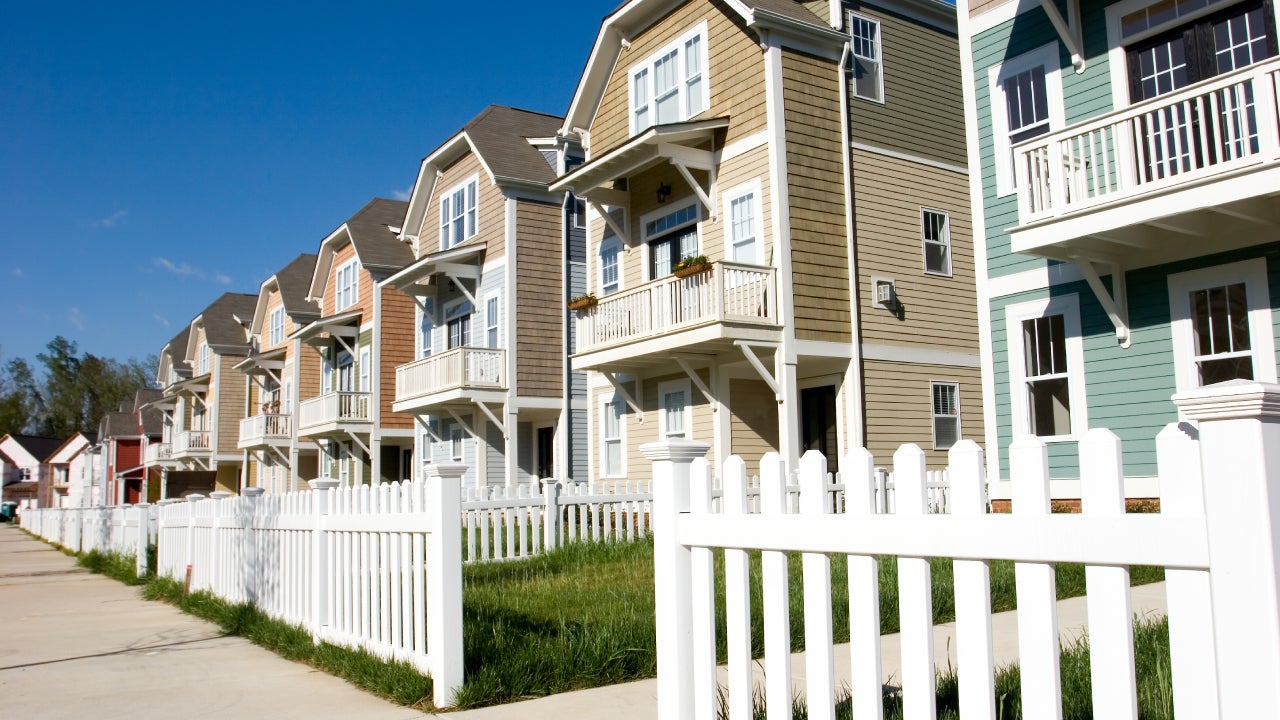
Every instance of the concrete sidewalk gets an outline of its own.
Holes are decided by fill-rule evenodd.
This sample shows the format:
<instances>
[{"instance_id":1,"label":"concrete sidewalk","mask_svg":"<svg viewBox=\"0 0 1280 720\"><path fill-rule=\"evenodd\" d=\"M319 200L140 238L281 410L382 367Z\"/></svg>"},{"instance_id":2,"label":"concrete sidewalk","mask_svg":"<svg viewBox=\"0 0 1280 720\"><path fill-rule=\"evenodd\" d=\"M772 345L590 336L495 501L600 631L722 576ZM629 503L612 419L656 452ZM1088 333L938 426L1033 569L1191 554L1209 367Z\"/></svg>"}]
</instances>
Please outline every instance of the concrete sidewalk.
<instances>
[{"instance_id":1,"label":"concrete sidewalk","mask_svg":"<svg viewBox=\"0 0 1280 720\"><path fill-rule=\"evenodd\" d=\"M9 525L0 525L0 702L4 716L34 719L77 717L131 720L154 717L229 718L368 718L385 720L429 717L420 712L390 704L320 671L279 657L240 638L222 636L217 627L162 603L140 601L136 589L78 568L73 560ZM461 720L483 720L514 717L530 720L607 717L635 720L656 718L656 680L644 680L441 716ZM1017 615L1011 612L993 615L993 644L998 665L1017 661ZM1067 639L1080 635L1088 617L1084 597L1058 603L1060 633ZM1162 583L1133 589L1133 611L1143 617L1165 614L1164 587ZM955 666L954 623L935 627L936 661L939 667ZM882 636L883 667L886 684L900 678L898 635ZM836 649L837 681L848 683L850 658L847 644ZM795 683L803 691L804 653L793 656Z\"/></svg>"}]
</instances>

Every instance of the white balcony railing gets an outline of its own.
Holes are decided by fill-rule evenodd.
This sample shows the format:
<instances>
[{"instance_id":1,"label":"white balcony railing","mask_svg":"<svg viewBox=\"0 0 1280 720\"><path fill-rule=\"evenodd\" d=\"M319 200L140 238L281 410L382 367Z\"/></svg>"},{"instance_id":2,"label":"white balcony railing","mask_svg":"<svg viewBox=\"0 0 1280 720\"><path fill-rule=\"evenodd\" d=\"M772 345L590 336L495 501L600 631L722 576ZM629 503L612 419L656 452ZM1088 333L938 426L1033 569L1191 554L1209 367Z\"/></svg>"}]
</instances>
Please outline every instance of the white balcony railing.
<instances>
[{"instance_id":1,"label":"white balcony railing","mask_svg":"<svg viewBox=\"0 0 1280 720\"><path fill-rule=\"evenodd\" d=\"M264 413L240 420L240 432L239 437L241 443L271 440L287 440L291 438L291 416L287 414L269 413Z\"/></svg>"},{"instance_id":2,"label":"white balcony railing","mask_svg":"<svg viewBox=\"0 0 1280 720\"><path fill-rule=\"evenodd\" d=\"M501 349L462 347L396 367L396 402L424 396L448 390L464 388L495 389L505 388L506 351Z\"/></svg>"},{"instance_id":3,"label":"white balcony railing","mask_svg":"<svg viewBox=\"0 0 1280 720\"><path fill-rule=\"evenodd\" d=\"M370 393L354 392L332 392L302 402L299 408L298 428L302 429L330 423L367 423L371 421Z\"/></svg>"},{"instance_id":4,"label":"white balcony railing","mask_svg":"<svg viewBox=\"0 0 1280 720\"><path fill-rule=\"evenodd\" d=\"M1013 152L1018 189L1020 225L1171 188L1250 166L1280 159L1280 120L1277 116L1277 83L1280 78L1280 57L1244 68L1017 145Z\"/></svg>"},{"instance_id":5,"label":"white balcony railing","mask_svg":"<svg viewBox=\"0 0 1280 720\"><path fill-rule=\"evenodd\" d=\"M210 448L210 433L207 431L186 431L178 433L173 444L173 453L209 452Z\"/></svg>"},{"instance_id":6,"label":"white balcony railing","mask_svg":"<svg viewBox=\"0 0 1280 720\"><path fill-rule=\"evenodd\" d=\"M602 298L595 307L577 312L577 352L588 352L710 323L725 322L777 325L776 296L776 277L774 268L719 261L709 271L682 278L670 276L645 284L637 288Z\"/></svg>"},{"instance_id":7,"label":"white balcony railing","mask_svg":"<svg viewBox=\"0 0 1280 720\"><path fill-rule=\"evenodd\" d=\"M168 443L151 443L146 446L144 453L144 464L149 466L172 460L172 445Z\"/></svg>"}]
</instances>

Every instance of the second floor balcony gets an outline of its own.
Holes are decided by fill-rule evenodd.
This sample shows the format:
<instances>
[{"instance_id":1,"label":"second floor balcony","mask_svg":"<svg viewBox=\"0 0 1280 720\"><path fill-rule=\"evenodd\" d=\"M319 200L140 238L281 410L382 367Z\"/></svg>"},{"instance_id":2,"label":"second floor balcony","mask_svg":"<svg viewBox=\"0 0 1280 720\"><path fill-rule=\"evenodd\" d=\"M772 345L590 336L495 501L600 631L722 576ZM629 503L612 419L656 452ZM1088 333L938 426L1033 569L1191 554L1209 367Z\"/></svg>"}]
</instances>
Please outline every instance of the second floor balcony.
<instances>
[{"instance_id":1,"label":"second floor balcony","mask_svg":"<svg viewBox=\"0 0 1280 720\"><path fill-rule=\"evenodd\" d=\"M507 358L505 349L467 347L460 347L396 367L396 394L393 409L398 412L413 412L427 409L447 402L483 400L501 401L501 395L507 388L506 369ZM493 398L483 398L484 394L494 394Z\"/></svg>"},{"instance_id":2,"label":"second floor balcony","mask_svg":"<svg viewBox=\"0 0 1280 720\"><path fill-rule=\"evenodd\" d=\"M269 446L287 446L292 438L292 419L289 414L271 413L263 413L240 420L238 447L242 449Z\"/></svg>"},{"instance_id":3,"label":"second floor balcony","mask_svg":"<svg viewBox=\"0 0 1280 720\"><path fill-rule=\"evenodd\" d=\"M144 451L144 457L143 464L148 467L176 467L177 461L173 456L173 445L169 443L148 443Z\"/></svg>"},{"instance_id":4,"label":"second floor balcony","mask_svg":"<svg viewBox=\"0 0 1280 720\"><path fill-rule=\"evenodd\" d=\"M1018 205L1018 225L1010 230L1012 250L1061 260L1096 259L1131 265L1165 262L1252 244L1272 238L1279 219L1274 211L1275 196L1280 193L1280 116L1277 112L1277 85L1280 80L1280 58L1273 58L1015 145L1013 153Z\"/></svg>"},{"instance_id":5,"label":"second floor balcony","mask_svg":"<svg viewBox=\"0 0 1280 720\"><path fill-rule=\"evenodd\" d=\"M172 447L172 454L176 457L207 457L211 452L211 435L209 431L199 430L177 432Z\"/></svg>"},{"instance_id":6,"label":"second floor balcony","mask_svg":"<svg viewBox=\"0 0 1280 720\"><path fill-rule=\"evenodd\" d=\"M300 436L319 436L349 432L369 432L374 419L371 394L366 392L334 391L305 401L300 404L297 423L297 429Z\"/></svg>"},{"instance_id":7,"label":"second floor balcony","mask_svg":"<svg viewBox=\"0 0 1280 720\"><path fill-rule=\"evenodd\" d=\"M775 268L724 261L713 263L709 269L684 277L672 275L646 283L636 288L601 298L593 307L577 311L575 369L597 369L613 364L640 361L651 355L668 355L677 350L713 352L731 347L735 341L779 341L781 334L777 305L777 284Z\"/></svg>"}]
</instances>

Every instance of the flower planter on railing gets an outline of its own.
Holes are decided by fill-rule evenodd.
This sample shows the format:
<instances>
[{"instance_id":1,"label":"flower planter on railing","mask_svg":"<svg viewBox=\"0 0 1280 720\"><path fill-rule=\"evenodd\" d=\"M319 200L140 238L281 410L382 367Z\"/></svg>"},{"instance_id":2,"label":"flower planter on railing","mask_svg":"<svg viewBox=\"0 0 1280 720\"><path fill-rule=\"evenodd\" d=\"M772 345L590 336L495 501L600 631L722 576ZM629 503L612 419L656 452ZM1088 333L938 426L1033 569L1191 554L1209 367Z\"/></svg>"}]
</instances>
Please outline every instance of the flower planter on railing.
<instances>
[{"instance_id":1,"label":"flower planter on railing","mask_svg":"<svg viewBox=\"0 0 1280 720\"><path fill-rule=\"evenodd\" d=\"M675 277L683 279L701 273L709 271L713 266L710 262L703 262L682 267L677 267L672 273Z\"/></svg>"},{"instance_id":2,"label":"flower planter on railing","mask_svg":"<svg viewBox=\"0 0 1280 720\"><path fill-rule=\"evenodd\" d=\"M1019 144L1013 149L1021 225L1185 184L1280 158L1280 120L1277 116L1277 81L1280 77L1280 59L1271 59Z\"/></svg>"},{"instance_id":3,"label":"flower planter on railing","mask_svg":"<svg viewBox=\"0 0 1280 720\"><path fill-rule=\"evenodd\" d=\"M298 426L300 430L330 423L371 423L370 393L356 392L332 392L300 403Z\"/></svg>"},{"instance_id":4,"label":"flower planter on railing","mask_svg":"<svg viewBox=\"0 0 1280 720\"><path fill-rule=\"evenodd\" d=\"M500 389L506 386L505 376L506 354L504 349L463 347L454 349L397 367L396 372L396 402L459 388Z\"/></svg>"},{"instance_id":5,"label":"flower planter on railing","mask_svg":"<svg viewBox=\"0 0 1280 720\"><path fill-rule=\"evenodd\" d=\"M637 288L601 298L595 307L579 313L577 319L578 353L588 352L711 323L722 322L774 326L778 324L776 310L776 276L774 268L721 261L709 264L709 268L685 277L673 275L647 283Z\"/></svg>"}]
</instances>

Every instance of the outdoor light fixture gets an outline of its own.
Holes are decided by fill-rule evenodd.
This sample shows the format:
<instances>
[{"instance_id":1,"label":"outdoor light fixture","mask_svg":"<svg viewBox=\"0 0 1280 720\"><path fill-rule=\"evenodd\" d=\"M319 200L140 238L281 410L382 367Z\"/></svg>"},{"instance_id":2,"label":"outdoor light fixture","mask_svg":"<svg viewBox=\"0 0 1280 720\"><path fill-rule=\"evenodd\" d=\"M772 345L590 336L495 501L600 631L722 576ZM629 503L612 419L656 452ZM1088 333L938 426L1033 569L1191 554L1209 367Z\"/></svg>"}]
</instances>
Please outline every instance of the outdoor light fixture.
<instances>
[{"instance_id":1,"label":"outdoor light fixture","mask_svg":"<svg viewBox=\"0 0 1280 720\"><path fill-rule=\"evenodd\" d=\"M659 204L663 204L671 194L672 189L670 185L660 182L657 191L657 201Z\"/></svg>"}]
</instances>

